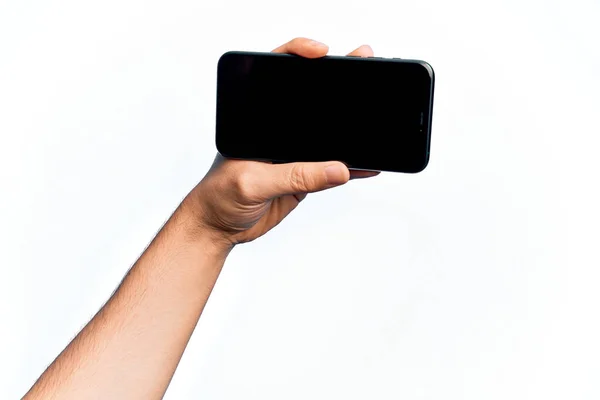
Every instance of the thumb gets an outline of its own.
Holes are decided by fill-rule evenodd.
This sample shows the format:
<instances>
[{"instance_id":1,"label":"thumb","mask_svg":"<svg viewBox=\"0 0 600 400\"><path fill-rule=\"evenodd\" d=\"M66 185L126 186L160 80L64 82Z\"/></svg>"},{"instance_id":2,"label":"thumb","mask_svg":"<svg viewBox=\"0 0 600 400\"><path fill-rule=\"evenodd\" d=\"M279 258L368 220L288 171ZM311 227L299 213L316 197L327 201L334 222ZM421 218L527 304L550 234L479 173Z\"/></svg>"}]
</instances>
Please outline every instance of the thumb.
<instances>
[{"instance_id":1,"label":"thumb","mask_svg":"<svg viewBox=\"0 0 600 400\"><path fill-rule=\"evenodd\" d=\"M300 163L278 164L264 166L270 170L270 180L263 185L261 197L268 199L291 194L306 193L310 193L319 191L342 185L349 181L350 173L347 167L341 162L304 162Z\"/></svg>"}]
</instances>

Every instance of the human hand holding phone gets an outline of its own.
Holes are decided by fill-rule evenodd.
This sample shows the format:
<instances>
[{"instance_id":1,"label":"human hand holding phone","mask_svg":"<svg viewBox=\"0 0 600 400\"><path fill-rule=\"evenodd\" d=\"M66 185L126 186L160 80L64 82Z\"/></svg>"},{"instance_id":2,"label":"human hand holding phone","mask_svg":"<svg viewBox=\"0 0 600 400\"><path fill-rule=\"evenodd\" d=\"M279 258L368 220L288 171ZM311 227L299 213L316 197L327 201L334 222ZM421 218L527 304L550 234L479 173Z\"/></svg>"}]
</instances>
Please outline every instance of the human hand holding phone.
<instances>
[{"instance_id":1,"label":"human hand holding phone","mask_svg":"<svg viewBox=\"0 0 600 400\"><path fill-rule=\"evenodd\" d=\"M282 164L226 158L218 154L209 173L190 194L184 203L189 204L193 209L202 210L200 217L202 225L206 226L228 245L252 241L266 233L284 219L308 194L345 184L349 179L366 178L376 176L379 172L371 171L351 170L344 164L338 161L286 163ZM307 58L319 58L327 55L328 45L305 38L297 38L277 48L272 52L294 55ZM313 116L291 110L292 117L289 124L302 120L317 127L319 120ZM374 57L373 51L370 46L364 44L347 55L357 57ZM285 126L281 134L285 135ZM358 138L359 141L367 138Z\"/></svg>"}]
</instances>

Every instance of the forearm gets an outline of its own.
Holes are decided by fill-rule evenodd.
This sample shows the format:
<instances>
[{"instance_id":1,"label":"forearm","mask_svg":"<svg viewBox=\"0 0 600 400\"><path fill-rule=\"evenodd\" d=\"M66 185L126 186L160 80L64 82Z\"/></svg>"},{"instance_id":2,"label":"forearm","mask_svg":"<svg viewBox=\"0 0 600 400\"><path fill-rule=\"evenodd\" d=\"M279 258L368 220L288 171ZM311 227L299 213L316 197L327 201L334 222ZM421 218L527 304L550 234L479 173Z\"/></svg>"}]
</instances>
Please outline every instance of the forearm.
<instances>
[{"instance_id":1,"label":"forearm","mask_svg":"<svg viewBox=\"0 0 600 400\"><path fill-rule=\"evenodd\" d=\"M61 354L41 377L25 398L30 399L50 398L65 399L158 399L162 397L169 383L219 274L229 249L219 244L194 224L192 216L181 207L173 216L133 267L111 299Z\"/></svg>"}]
</instances>

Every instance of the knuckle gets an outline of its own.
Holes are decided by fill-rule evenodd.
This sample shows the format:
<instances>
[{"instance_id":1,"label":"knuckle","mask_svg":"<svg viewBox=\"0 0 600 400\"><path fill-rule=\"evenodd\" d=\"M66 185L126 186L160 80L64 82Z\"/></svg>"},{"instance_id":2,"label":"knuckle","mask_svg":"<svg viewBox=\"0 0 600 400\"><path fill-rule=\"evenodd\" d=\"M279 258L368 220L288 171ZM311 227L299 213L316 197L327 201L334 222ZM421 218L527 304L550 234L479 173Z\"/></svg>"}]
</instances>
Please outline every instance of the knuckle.
<instances>
[{"instance_id":1,"label":"knuckle","mask_svg":"<svg viewBox=\"0 0 600 400\"><path fill-rule=\"evenodd\" d=\"M237 172L233 182L234 188L239 197L243 199L253 199L256 195L256 179L255 174L250 169L244 169Z\"/></svg>"},{"instance_id":2,"label":"knuckle","mask_svg":"<svg viewBox=\"0 0 600 400\"><path fill-rule=\"evenodd\" d=\"M291 168L290 173L289 179L292 190L301 193L310 191L310 180L307 176L304 166L300 164L296 164Z\"/></svg>"},{"instance_id":3,"label":"knuckle","mask_svg":"<svg viewBox=\"0 0 600 400\"><path fill-rule=\"evenodd\" d=\"M288 46L291 50L300 48L304 45L307 40L306 38L302 37L294 37L288 44Z\"/></svg>"},{"instance_id":4,"label":"knuckle","mask_svg":"<svg viewBox=\"0 0 600 400\"><path fill-rule=\"evenodd\" d=\"M288 43L291 45L296 45L300 44L303 40L303 38L301 37L295 37Z\"/></svg>"}]
</instances>

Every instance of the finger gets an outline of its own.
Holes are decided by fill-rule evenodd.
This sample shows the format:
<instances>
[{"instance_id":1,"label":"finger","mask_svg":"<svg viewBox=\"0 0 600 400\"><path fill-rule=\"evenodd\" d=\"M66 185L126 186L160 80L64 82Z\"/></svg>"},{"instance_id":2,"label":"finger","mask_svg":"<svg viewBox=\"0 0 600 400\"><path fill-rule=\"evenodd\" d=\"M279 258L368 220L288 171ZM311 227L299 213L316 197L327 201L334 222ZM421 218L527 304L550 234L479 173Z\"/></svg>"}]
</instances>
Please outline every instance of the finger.
<instances>
[{"instance_id":1,"label":"finger","mask_svg":"<svg viewBox=\"0 0 600 400\"><path fill-rule=\"evenodd\" d=\"M294 210L299 204L302 200L297 198L301 195L285 195L274 200L272 206L276 215L278 220L282 220ZM302 198L306 197L305 193Z\"/></svg>"},{"instance_id":2,"label":"finger","mask_svg":"<svg viewBox=\"0 0 600 400\"><path fill-rule=\"evenodd\" d=\"M273 52L278 53L282 53L293 54L304 57L309 58L315 58L322 57L326 55L328 51L328 46L324 44L310 39L304 38L295 38L287 43L273 50Z\"/></svg>"},{"instance_id":3,"label":"finger","mask_svg":"<svg viewBox=\"0 0 600 400\"><path fill-rule=\"evenodd\" d=\"M348 56L361 57L373 57L374 53L372 49L369 45L362 45L348 54Z\"/></svg>"},{"instance_id":4,"label":"finger","mask_svg":"<svg viewBox=\"0 0 600 400\"><path fill-rule=\"evenodd\" d=\"M350 178L350 173L347 167L341 162L321 162L317 163L295 163L272 165L264 165L260 174L259 182L255 185L257 193L257 199L266 200L286 195L301 195L296 199L303 200L303 194L315 192L342 185L348 182Z\"/></svg>"},{"instance_id":5,"label":"finger","mask_svg":"<svg viewBox=\"0 0 600 400\"><path fill-rule=\"evenodd\" d=\"M295 194L293 195L298 202L300 202L306 198L307 194L308 193L298 193L300 194Z\"/></svg>"},{"instance_id":6,"label":"finger","mask_svg":"<svg viewBox=\"0 0 600 400\"><path fill-rule=\"evenodd\" d=\"M290 195L285 195L277 199L278 203L279 211L278 209L280 219L284 218L292 211L297 207L300 202L306 198L307 193L300 193L296 194ZM355 179L360 179L372 177L379 175L381 173L378 171L350 170L350 180Z\"/></svg>"},{"instance_id":7,"label":"finger","mask_svg":"<svg viewBox=\"0 0 600 400\"><path fill-rule=\"evenodd\" d=\"M372 177L379 175L381 173L378 171L371 171L355 170L351 170L350 173L350 180L356 179L360 179Z\"/></svg>"}]
</instances>

